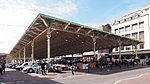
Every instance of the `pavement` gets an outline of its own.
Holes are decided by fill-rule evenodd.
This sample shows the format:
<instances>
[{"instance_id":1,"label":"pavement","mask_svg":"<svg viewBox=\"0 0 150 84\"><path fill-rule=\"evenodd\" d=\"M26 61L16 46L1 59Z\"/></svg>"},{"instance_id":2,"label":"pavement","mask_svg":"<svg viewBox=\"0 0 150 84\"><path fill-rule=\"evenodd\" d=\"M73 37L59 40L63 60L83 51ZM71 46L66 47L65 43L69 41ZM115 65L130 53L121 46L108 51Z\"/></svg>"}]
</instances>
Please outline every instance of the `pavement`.
<instances>
[{"instance_id":1,"label":"pavement","mask_svg":"<svg viewBox=\"0 0 150 84\"><path fill-rule=\"evenodd\" d=\"M6 73L2 75L0 75L0 84L2 83L7 84L42 84L40 83L45 84L62 84L52 80L52 79L63 78L70 77L72 76L71 72L72 73L71 71L65 71L58 73L51 72L46 74L48 75L44 75L33 73L26 73L19 71L17 71L13 69L6 68ZM75 75L81 75L86 73L84 73L78 72L77 71Z\"/></svg>"},{"instance_id":2,"label":"pavement","mask_svg":"<svg viewBox=\"0 0 150 84\"><path fill-rule=\"evenodd\" d=\"M103 71L102 71L99 69L90 69L90 73L89 74L87 70L75 72L75 75L73 75L72 76L71 71L65 71L61 73L48 73L48 75L44 76L40 74L33 73L29 73L27 74L20 71L17 71L13 69L6 69L6 73L4 75L0 75L0 84L4 83L7 84L85 84L83 83L90 84L150 84L150 79L149 81L150 75L150 67L148 66L136 66L134 67L130 66L129 68L123 67L121 69L118 67L112 69L114 70L103 69Z\"/></svg>"}]
</instances>

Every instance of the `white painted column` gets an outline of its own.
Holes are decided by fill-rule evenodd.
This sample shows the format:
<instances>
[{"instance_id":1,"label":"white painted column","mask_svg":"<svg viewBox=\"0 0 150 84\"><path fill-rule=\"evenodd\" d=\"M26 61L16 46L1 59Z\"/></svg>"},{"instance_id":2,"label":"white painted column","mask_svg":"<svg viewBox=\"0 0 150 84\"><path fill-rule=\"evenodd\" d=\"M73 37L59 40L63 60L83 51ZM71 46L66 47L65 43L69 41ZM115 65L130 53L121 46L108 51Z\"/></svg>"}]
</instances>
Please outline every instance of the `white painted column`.
<instances>
[{"instance_id":1,"label":"white painted column","mask_svg":"<svg viewBox=\"0 0 150 84\"><path fill-rule=\"evenodd\" d=\"M48 62L50 62L50 37L47 37L47 50Z\"/></svg>"},{"instance_id":2,"label":"white painted column","mask_svg":"<svg viewBox=\"0 0 150 84\"><path fill-rule=\"evenodd\" d=\"M54 20L51 22L50 21L49 28L47 24L46 28L47 26L47 54L48 62L50 62L50 44L51 32L52 32L51 27Z\"/></svg>"},{"instance_id":3,"label":"white painted column","mask_svg":"<svg viewBox=\"0 0 150 84\"><path fill-rule=\"evenodd\" d=\"M119 41L119 59L121 59L121 43Z\"/></svg>"},{"instance_id":4,"label":"white painted column","mask_svg":"<svg viewBox=\"0 0 150 84\"><path fill-rule=\"evenodd\" d=\"M93 47L94 57L96 57L96 38L93 37L92 40L93 38ZM94 61L95 61L95 60L94 59Z\"/></svg>"},{"instance_id":5,"label":"white painted column","mask_svg":"<svg viewBox=\"0 0 150 84\"><path fill-rule=\"evenodd\" d=\"M137 57L137 43L135 46L135 54Z\"/></svg>"},{"instance_id":6,"label":"white painted column","mask_svg":"<svg viewBox=\"0 0 150 84\"><path fill-rule=\"evenodd\" d=\"M24 46L24 62L26 62L26 48Z\"/></svg>"},{"instance_id":7,"label":"white painted column","mask_svg":"<svg viewBox=\"0 0 150 84\"><path fill-rule=\"evenodd\" d=\"M34 62L34 42L33 40L31 45L32 49L32 53L31 55L32 61L33 64Z\"/></svg>"},{"instance_id":8,"label":"white painted column","mask_svg":"<svg viewBox=\"0 0 150 84\"><path fill-rule=\"evenodd\" d=\"M19 50L19 65L21 62L21 58L20 60L21 52Z\"/></svg>"}]
</instances>

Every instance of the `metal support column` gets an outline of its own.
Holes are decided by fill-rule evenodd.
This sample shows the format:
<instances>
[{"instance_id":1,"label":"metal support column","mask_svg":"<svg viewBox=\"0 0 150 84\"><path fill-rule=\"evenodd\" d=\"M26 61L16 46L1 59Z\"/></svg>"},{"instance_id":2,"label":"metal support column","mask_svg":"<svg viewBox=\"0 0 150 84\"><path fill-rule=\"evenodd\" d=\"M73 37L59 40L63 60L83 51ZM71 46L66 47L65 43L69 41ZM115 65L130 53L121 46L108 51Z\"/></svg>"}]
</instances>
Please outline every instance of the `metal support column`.
<instances>
[{"instance_id":1,"label":"metal support column","mask_svg":"<svg viewBox=\"0 0 150 84\"><path fill-rule=\"evenodd\" d=\"M34 62L34 42L33 40L31 45L32 49L32 53L31 55L32 61L33 64Z\"/></svg>"},{"instance_id":2,"label":"metal support column","mask_svg":"<svg viewBox=\"0 0 150 84\"><path fill-rule=\"evenodd\" d=\"M20 60L21 52L19 50L19 65L21 62L21 58Z\"/></svg>"},{"instance_id":3,"label":"metal support column","mask_svg":"<svg viewBox=\"0 0 150 84\"><path fill-rule=\"evenodd\" d=\"M137 57L137 44L133 45L135 46L135 59L138 66L139 62L139 57L137 61L137 59L138 55Z\"/></svg>"},{"instance_id":4,"label":"metal support column","mask_svg":"<svg viewBox=\"0 0 150 84\"><path fill-rule=\"evenodd\" d=\"M121 43L119 41L119 59L121 59Z\"/></svg>"},{"instance_id":5,"label":"metal support column","mask_svg":"<svg viewBox=\"0 0 150 84\"><path fill-rule=\"evenodd\" d=\"M15 56L13 59L13 63L15 63Z\"/></svg>"},{"instance_id":6,"label":"metal support column","mask_svg":"<svg viewBox=\"0 0 150 84\"><path fill-rule=\"evenodd\" d=\"M26 61L26 50L24 46L24 64Z\"/></svg>"},{"instance_id":7,"label":"metal support column","mask_svg":"<svg viewBox=\"0 0 150 84\"><path fill-rule=\"evenodd\" d=\"M19 63L19 53L16 53L16 63Z\"/></svg>"},{"instance_id":8,"label":"metal support column","mask_svg":"<svg viewBox=\"0 0 150 84\"><path fill-rule=\"evenodd\" d=\"M47 25L47 54L48 62L50 62L50 41L52 29L50 27L51 27L54 20L51 22L50 21L49 27Z\"/></svg>"},{"instance_id":9,"label":"metal support column","mask_svg":"<svg viewBox=\"0 0 150 84\"><path fill-rule=\"evenodd\" d=\"M132 62L132 66L134 67L134 51L133 42L132 44L132 51L133 49L132 60L131 58Z\"/></svg>"},{"instance_id":10,"label":"metal support column","mask_svg":"<svg viewBox=\"0 0 150 84\"><path fill-rule=\"evenodd\" d=\"M50 37L47 37L47 49L48 59L48 63L50 60Z\"/></svg>"},{"instance_id":11,"label":"metal support column","mask_svg":"<svg viewBox=\"0 0 150 84\"><path fill-rule=\"evenodd\" d=\"M74 71L73 66L74 68L73 59L73 53L72 55L72 75L74 75Z\"/></svg>"},{"instance_id":12,"label":"metal support column","mask_svg":"<svg viewBox=\"0 0 150 84\"><path fill-rule=\"evenodd\" d=\"M49 27L47 30L47 54L48 62L50 62L50 40L51 36L50 29Z\"/></svg>"},{"instance_id":13,"label":"metal support column","mask_svg":"<svg viewBox=\"0 0 150 84\"><path fill-rule=\"evenodd\" d=\"M137 57L137 43L135 46L135 54Z\"/></svg>"},{"instance_id":14,"label":"metal support column","mask_svg":"<svg viewBox=\"0 0 150 84\"><path fill-rule=\"evenodd\" d=\"M43 22L47 29L47 58L49 63L50 61L50 43L51 31L52 31L51 27L54 20L54 19L51 21L50 22L48 25L47 22L44 18L40 17L39 17Z\"/></svg>"},{"instance_id":15,"label":"metal support column","mask_svg":"<svg viewBox=\"0 0 150 84\"><path fill-rule=\"evenodd\" d=\"M121 59L121 42L119 42L119 60L122 60ZM120 61L118 62L119 64L120 69L121 68L121 64Z\"/></svg>"},{"instance_id":16,"label":"metal support column","mask_svg":"<svg viewBox=\"0 0 150 84\"><path fill-rule=\"evenodd\" d=\"M94 37L92 38L93 42L93 46L94 58L96 57L96 38ZM95 60L94 59L94 61L95 61Z\"/></svg>"}]
</instances>

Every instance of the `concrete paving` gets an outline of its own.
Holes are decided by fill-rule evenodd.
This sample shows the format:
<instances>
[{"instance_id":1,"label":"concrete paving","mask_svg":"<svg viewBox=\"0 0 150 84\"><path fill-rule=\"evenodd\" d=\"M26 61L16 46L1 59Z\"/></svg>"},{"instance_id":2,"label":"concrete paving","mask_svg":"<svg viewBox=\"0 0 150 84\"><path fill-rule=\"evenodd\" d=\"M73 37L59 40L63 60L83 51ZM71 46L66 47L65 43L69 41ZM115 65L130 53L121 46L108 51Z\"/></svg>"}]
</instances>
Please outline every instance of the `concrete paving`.
<instances>
[{"instance_id":1,"label":"concrete paving","mask_svg":"<svg viewBox=\"0 0 150 84\"><path fill-rule=\"evenodd\" d=\"M3 82L9 84L85 84L83 83L90 84L150 84L150 79L149 81L150 75L150 67L148 66L137 66L133 68L132 67L128 68L120 68L122 69L117 68L109 71L105 70L101 71L99 69L93 70L95 69L91 70L90 69L90 73L85 73L88 71L82 72L75 72L75 75L71 75L71 71L67 71L62 73L48 73L48 75L47 76L43 76L40 74L32 73L26 74L22 72L11 69L7 69L6 72L7 73L1 76L0 74L0 82Z\"/></svg>"},{"instance_id":2,"label":"concrete paving","mask_svg":"<svg viewBox=\"0 0 150 84\"><path fill-rule=\"evenodd\" d=\"M140 78L139 77L138 81L142 80L141 82L137 83L136 83L137 79L132 80L128 80L129 81L125 82L126 80L123 79L125 79L134 78L140 76L138 75L147 74L147 76L150 76L150 69L148 66L147 68L143 68L139 69L129 70L121 72L109 74L104 75L98 74L88 74L79 76L75 76L68 78L61 79L57 79L57 81L55 78L55 81L60 82L64 84L85 84L83 83L89 84L150 84L150 81L144 81L149 79L144 79L145 78L149 78L147 77L146 77L143 75L144 78L142 79ZM120 81L121 80L123 81Z\"/></svg>"}]
</instances>

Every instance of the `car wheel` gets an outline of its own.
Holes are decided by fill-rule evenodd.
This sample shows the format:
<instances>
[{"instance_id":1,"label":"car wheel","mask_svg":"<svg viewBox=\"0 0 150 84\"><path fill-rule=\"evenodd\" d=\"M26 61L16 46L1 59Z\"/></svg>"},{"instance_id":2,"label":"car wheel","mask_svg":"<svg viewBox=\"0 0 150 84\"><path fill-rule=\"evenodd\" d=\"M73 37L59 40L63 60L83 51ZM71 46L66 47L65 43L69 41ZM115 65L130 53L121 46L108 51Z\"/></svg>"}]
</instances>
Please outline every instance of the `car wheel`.
<instances>
[{"instance_id":1,"label":"car wheel","mask_svg":"<svg viewBox=\"0 0 150 84\"><path fill-rule=\"evenodd\" d=\"M28 68L28 73L33 73L33 69L31 67L29 70Z\"/></svg>"},{"instance_id":2,"label":"car wheel","mask_svg":"<svg viewBox=\"0 0 150 84\"><path fill-rule=\"evenodd\" d=\"M19 71L23 70L23 68L19 68Z\"/></svg>"}]
</instances>

